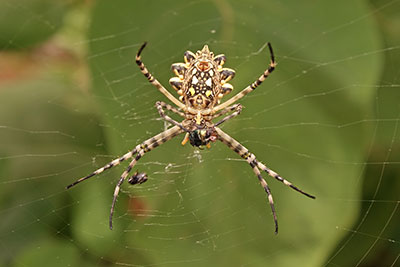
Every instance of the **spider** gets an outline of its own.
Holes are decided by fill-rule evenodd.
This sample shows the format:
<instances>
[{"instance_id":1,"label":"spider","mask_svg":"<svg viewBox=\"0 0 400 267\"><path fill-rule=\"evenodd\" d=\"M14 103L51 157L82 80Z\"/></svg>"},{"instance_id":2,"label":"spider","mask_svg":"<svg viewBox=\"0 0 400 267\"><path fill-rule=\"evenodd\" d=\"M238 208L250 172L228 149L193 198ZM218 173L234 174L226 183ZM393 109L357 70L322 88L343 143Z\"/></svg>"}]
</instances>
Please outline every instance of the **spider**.
<instances>
[{"instance_id":1,"label":"spider","mask_svg":"<svg viewBox=\"0 0 400 267\"><path fill-rule=\"evenodd\" d=\"M230 119L239 115L242 109L241 104L233 104L238 100L256 89L275 69L276 63L271 44L268 44L271 60L269 66L258 79L237 94L221 104L220 99L232 91L233 87L229 82L235 75L235 70L223 67L226 60L225 55L221 54L215 56L206 45L195 54L189 51L184 52L184 63L175 63L170 67L176 76L169 80L170 85L174 88L179 96L179 100L172 95L148 70L141 59L141 54L147 43L145 42L139 49L136 55L136 62L144 76L153 85L173 103L177 106L177 108L161 101L157 101L155 105L161 117L174 126L146 140L124 155L110 162L101 168L67 186L67 189L72 187L119 164L128 159L133 158L126 169L122 174L115 188L109 219L109 226L112 230L112 219L117 198L122 184L127 178L130 172L140 158L146 153L180 134L186 133L181 145L185 145L189 141L192 146L202 149L210 148L210 144L218 140L222 142L248 162L266 193L272 211L275 227L275 233L279 232L278 227L277 217L271 192L267 183L261 174L260 170L298 192L310 198L315 199L315 197L301 190L256 159L255 155L237 141L221 130L218 126ZM140 184L147 180L147 174L137 172L127 180L131 184ZM182 122L177 122L166 114L164 109L179 115L184 118ZM211 121L223 115L227 115L215 123Z\"/></svg>"}]
</instances>

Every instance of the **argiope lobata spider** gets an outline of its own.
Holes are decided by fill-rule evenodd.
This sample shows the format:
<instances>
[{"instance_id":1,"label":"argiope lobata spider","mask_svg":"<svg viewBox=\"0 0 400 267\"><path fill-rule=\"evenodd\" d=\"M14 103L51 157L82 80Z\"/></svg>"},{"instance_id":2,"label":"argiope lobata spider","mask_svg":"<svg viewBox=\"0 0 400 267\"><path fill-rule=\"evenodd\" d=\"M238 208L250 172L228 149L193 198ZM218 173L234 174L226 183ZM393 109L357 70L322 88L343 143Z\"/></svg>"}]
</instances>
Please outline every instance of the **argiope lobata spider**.
<instances>
[{"instance_id":1,"label":"argiope lobata spider","mask_svg":"<svg viewBox=\"0 0 400 267\"><path fill-rule=\"evenodd\" d=\"M146 153L182 133L186 133L181 145L185 145L189 141L191 145L199 148L210 147L211 142L221 141L248 162L268 196L268 200L272 210L275 226L275 233L278 233L278 224L272 196L268 184L261 175L260 170L265 171L267 174L302 194L314 199L315 197L301 190L257 160L255 155L233 138L217 127L226 121L240 114L243 106L234 103L257 88L269 75L275 68L276 64L272 48L268 42L271 59L269 66L257 80L224 103L220 104L220 99L233 90L233 86L228 82L235 76L235 71L231 69L222 67L226 59L225 55L221 54L216 56L209 49L207 45L195 54L189 51L184 52L184 63L178 63L172 64L171 69L177 75L168 81L180 96L178 100L159 83L149 72L141 60L141 54L146 45L146 41L140 48L136 56L136 62L144 76L163 94L179 108L174 107L161 101L156 101L156 107L161 117L175 126L158 134L138 145L131 151L107 164L103 167L67 186L67 189L108 169L119 164L126 159L133 158L127 168L122 174L115 188L109 220L110 229L112 229L112 218L117 197L121 186L139 159ZM147 180L146 174L137 172L127 180L131 184L140 184ZM183 122L178 122L166 115L164 109L184 117ZM214 124L212 120L231 112L233 112Z\"/></svg>"}]
</instances>

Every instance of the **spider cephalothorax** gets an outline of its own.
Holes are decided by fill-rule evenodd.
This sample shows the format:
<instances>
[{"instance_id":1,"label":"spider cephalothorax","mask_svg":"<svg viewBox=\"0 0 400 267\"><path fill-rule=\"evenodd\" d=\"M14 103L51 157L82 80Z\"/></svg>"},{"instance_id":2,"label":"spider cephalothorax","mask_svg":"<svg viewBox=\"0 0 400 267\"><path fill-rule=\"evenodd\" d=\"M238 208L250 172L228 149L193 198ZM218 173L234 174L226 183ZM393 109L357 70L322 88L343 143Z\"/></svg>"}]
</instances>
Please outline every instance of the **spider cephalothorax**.
<instances>
[{"instance_id":1,"label":"spider cephalothorax","mask_svg":"<svg viewBox=\"0 0 400 267\"><path fill-rule=\"evenodd\" d=\"M234 103L258 87L269 75L275 68L276 64L271 46L268 42L268 46L271 56L271 61L268 67L258 79L234 96L221 104L220 99L233 90L233 86L227 82L235 76L235 70L222 67L226 59L223 54L215 56L206 45L195 54L189 51L185 52L184 57L185 63L176 63L172 65L172 69L176 76L170 79L170 83L180 96L178 100L151 75L141 60L141 54L146 44L145 42L140 48L136 56L136 61L141 71L148 80L152 84L173 103L179 108L176 108L164 102L157 101L156 106L161 117L174 125L174 126L148 139L121 157L115 159L103 167L67 186L69 188L112 167L117 165L129 158L133 158L127 168L121 176L115 188L114 192L109 221L110 228L112 228L112 218L117 197L122 183L127 179L130 184L140 184L147 181L147 174L136 172L132 177L128 178L130 172L144 154L182 133L186 133L182 146L189 141L191 145L199 148L210 147L210 142L221 141L248 162L268 196L268 200L271 207L275 224L275 233L278 229L277 218L271 193L267 182L261 175L260 170L264 171L270 176L299 192L311 198L315 197L301 190L257 160L255 155L237 141L221 130L218 126L241 113L242 106ZM184 118L182 122L177 122L166 114L164 108ZM228 113L232 113L215 123L211 121Z\"/></svg>"}]
</instances>

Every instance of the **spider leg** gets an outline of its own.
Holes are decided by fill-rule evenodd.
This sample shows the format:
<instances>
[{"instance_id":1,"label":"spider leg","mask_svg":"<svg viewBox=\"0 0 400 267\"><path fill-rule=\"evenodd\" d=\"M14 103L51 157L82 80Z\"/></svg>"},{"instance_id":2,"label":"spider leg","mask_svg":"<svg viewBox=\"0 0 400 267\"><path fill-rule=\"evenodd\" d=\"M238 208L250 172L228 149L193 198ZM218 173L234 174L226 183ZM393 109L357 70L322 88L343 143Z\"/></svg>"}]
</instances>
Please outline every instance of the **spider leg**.
<instances>
[{"instance_id":1,"label":"spider leg","mask_svg":"<svg viewBox=\"0 0 400 267\"><path fill-rule=\"evenodd\" d=\"M162 86L158 80L154 78L154 77L148 70L144 64L141 60L141 54L147 43L146 41L140 48L137 53L136 58L136 62L139 67L141 71L151 84L152 84L163 94L177 106L182 109L186 106L173 96L170 92L166 90L164 86Z\"/></svg>"},{"instance_id":2,"label":"spider leg","mask_svg":"<svg viewBox=\"0 0 400 267\"><path fill-rule=\"evenodd\" d=\"M225 117L221 120L214 124L214 126L218 126L228 120L235 117L240 114L241 110L242 112L242 108L241 104L237 104L230 107L231 111L235 110L236 111L231 114Z\"/></svg>"},{"instance_id":3,"label":"spider leg","mask_svg":"<svg viewBox=\"0 0 400 267\"><path fill-rule=\"evenodd\" d=\"M315 199L316 197L305 192L298 188L275 172L270 169L260 162L259 162L256 160L254 160L255 164L262 170L264 171L270 176L274 178L288 186L294 190L310 198Z\"/></svg>"},{"instance_id":4,"label":"spider leg","mask_svg":"<svg viewBox=\"0 0 400 267\"><path fill-rule=\"evenodd\" d=\"M79 179L73 183L67 186L66 189L68 189L74 186L83 181L88 179L105 171L113 167L118 165L123 161L130 158L135 154L136 154L138 150L140 147L140 145L138 145L131 151L120 157L116 159L115 159L104 166L98 169L92 173L86 176Z\"/></svg>"},{"instance_id":5,"label":"spider leg","mask_svg":"<svg viewBox=\"0 0 400 267\"><path fill-rule=\"evenodd\" d=\"M238 105L241 105L239 104L235 104L231 106L225 108L219 112L212 115L211 119L214 119L226 114L227 113L228 113L236 109Z\"/></svg>"},{"instance_id":6,"label":"spider leg","mask_svg":"<svg viewBox=\"0 0 400 267\"><path fill-rule=\"evenodd\" d=\"M152 138L147 140L141 145L141 149L138 152L136 156L130 163L127 168L122 174L116 186L114 191L109 220L109 226L112 230L112 219L114 211L116 201L122 184L128 176L130 172L137 162L145 153L149 152L158 146L166 142L181 133L183 131L177 126L175 126L157 135Z\"/></svg>"},{"instance_id":7,"label":"spider leg","mask_svg":"<svg viewBox=\"0 0 400 267\"><path fill-rule=\"evenodd\" d=\"M111 230L112 228L112 219L118 194L119 194L120 188L122 184L127 177L132 168L134 167L137 162L144 154L145 153L143 149L141 149L133 160L132 160L127 168L123 173L120 178L120 179L117 184L114 191L110 214L109 219L109 226Z\"/></svg>"},{"instance_id":8,"label":"spider leg","mask_svg":"<svg viewBox=\"0 0 400 267\"><path fill-rule=\"evenodd\" d=\"M316 198L309 194L302 191L280 176L268 168L263 164L257 161L256 156L253 154L246 148L237 141L224 132L220 128L214 127L218 135L218 139L225 144L232 150L238 154L249 163L260 182L266 192L268 196L268 200L273 214L275 225L275 234L278 230L277 218L274 206L272 195L267 183L263 178L260 173L259 168L267 172L271 176L287 185L293 189L311 198Z\"/></svg>"},{"instance_id":9,"label":"spider leg","mask_svg":"<svg viewBox=\"0 0 400 267\"><path fill-rule=\"evenodd\" d=\"M166 107L167 109L172 111L173 107L163 102L159 101L157 101L156 104L156 106L161 117L165 120L182 129L183 131L188 132L190 131L183 127L181 123L179 123L171 118L167 115L165 113L163 109L163 107ZM172 109L169 109L170 108Z\"/></svg>"},{"instance_id":10,"label":"spider leg","mask_svg":"<svg viewBox=\"0 0 400 267\"><path fill-rule=\"evenodd\" d=\"M68 189L78 184L83 181L84 181L109 169L120 164L121 162L134 156L137 152L146 147L153 146L154 142L156 145L160 139L162 140L170 135L175 133L177 131L176 135L180 133L181 133L181 129L180 129L176 126L173 127L153 137L148 139L142 143L138 145L132 150L124 155L116 159L115 159L104 166L98 169L92 173L86 176L79 179L73 183L67 186L66 189Z\"/></svg>"},{"instance_id":11,"label":"spider leg","mask_svg":"<svg viewBox=\"0 0 400 267\"><path fill-rule=\"evenodd\" d=\"M184 113L182 112L178 109L162 101L158 101L156 104L156 105L160 105L161 107L165 108L170 111L171 111L176 114L180 115L181 117L186 118Z\"/></svg>"},{"instance_id":12,"label":"spider leg","mask_svg":"<svg viewBox=\"0 0 400 267\"><path fill-rule=\"evenodd\" d=\"M269 75L269 74L273 72L275 68L277 63L276 63L274 55L271 44L269 43L268 42L268 46L270 53L271 57L271 61L268 68L267 68L264 72L257 80L237 94L228 100L214 108L214 112L218 111L225 108L229 106L246 95L251 92L259 86Z\"/></svg>"},{"instance_id":13,"label":"spider leg","mask_svg":"<svg viewBox=\"0 0 400 267\"><path fill-rule=\"evenodd\" d=\"M278 232L278 222L273 199L272 194L268 185L264 178L262 176L257 166L254 162L255 158L254 154L250 154L252 155L245 160L250 164L250 165L253 169L254 172L259 180L259 181L261 185L264 189L267 194L269 203L272 211L275 227L275 234L279 233Z\"/></svg>"}]
</instances>

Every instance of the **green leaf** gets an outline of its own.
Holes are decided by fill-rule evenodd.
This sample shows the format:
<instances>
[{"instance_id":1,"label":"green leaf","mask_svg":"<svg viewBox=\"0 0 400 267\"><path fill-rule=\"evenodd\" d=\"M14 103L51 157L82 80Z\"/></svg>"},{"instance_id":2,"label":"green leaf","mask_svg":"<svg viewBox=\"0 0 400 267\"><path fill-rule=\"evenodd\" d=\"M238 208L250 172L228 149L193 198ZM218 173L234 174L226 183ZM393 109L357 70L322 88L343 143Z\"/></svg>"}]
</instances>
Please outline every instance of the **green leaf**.
<instances>
[{"instance_id":1,"label":"green leaf","mask_svg":"<svg viewBox=\"0 0 400 267\"><path fill-rule=\"evenodd\" d=\"M18 258L17 265L16 263L15 267L24 266L79 266L80 257L78 249L72 244L67 241L53 240L49 239L47 240L41 240L27 246L21 253Z\"/></svg>"},{"instance_id":2,"label":"green leaf","mask_svg":"<svg viewBox=\"0 0 400 267\"><path fill-rule=\"evenodd\" d=\"M37 65L37 72L28 78L8 83L2 83L0 91L0 133L1 147L0 154L1 180L0 199L2 219L0 225L3 248L0 253L1 263L5 262L8 267L13 263L21 263L17 255L33 242L55 236L64 237L71 241L69 237L69 209L75 202L72 197L66 198L76 192L66 192L65 187L84 171L89 172L92 166L82 166L82 162L89 162L95 153L102 151L96 148L97 140L103 140L96 118L83 104L87 105L90 101L78 90L72 81L64 76L66 72L62 72L54 66L42 73ZM57 262L62 260L64 247L68 256L73 244L56 246L54 251L47 250L50 245L46 244L46 248L42 249L31 248L34 252L28 252L29 258L34 256L38 259L37 263L25 264L31 266L45 266L41 263L45 259ZM71 266L77 266L71 258ZM62 266L48 263L48 266Z\"/></svg>"},{"instance_id":3,"label":"green leaf","mask_svg":"<svg viewBox=\"0 0 400 267\"><path fill-rule=\"evenodd\" d=\"M370 1L375 10L380 10L376 15L376 19L379 25L383 37L384 48L382 52L386 59L377 88L375 105L374 109L376 120L374 137L371 142L371 147L366 159L361 199L363 199L358 217L346 235L329 257L331 264L338 266L397 266L399 262L398 241L400 234L400 218L398 210L399 205L400 173L398 162L400 161L399 138L400 93L398 83L400 59L399 47L400 37L397 32L400 25L400 3L384 0Z\"/></svg>"},{"instance_id":4,"label":"green leaf","mask_svg":"<svg viewBox=\"0 0 400 267\"><path fill-rule=\"evenodd\" d=\"M4 0L0 2L0 45L1 49L7 49L11 48L16 49L24 48L32 46L47 39L59 29L62 25L62 20L68 6L65 2L48 0L22 0L16 1Z\"/></svg>"}]
</instances>

